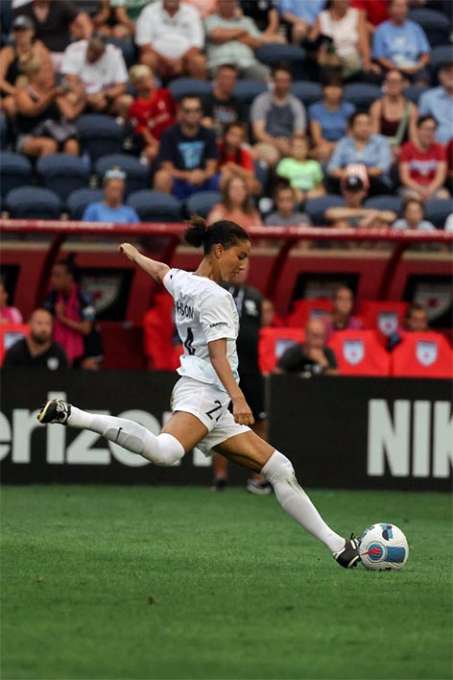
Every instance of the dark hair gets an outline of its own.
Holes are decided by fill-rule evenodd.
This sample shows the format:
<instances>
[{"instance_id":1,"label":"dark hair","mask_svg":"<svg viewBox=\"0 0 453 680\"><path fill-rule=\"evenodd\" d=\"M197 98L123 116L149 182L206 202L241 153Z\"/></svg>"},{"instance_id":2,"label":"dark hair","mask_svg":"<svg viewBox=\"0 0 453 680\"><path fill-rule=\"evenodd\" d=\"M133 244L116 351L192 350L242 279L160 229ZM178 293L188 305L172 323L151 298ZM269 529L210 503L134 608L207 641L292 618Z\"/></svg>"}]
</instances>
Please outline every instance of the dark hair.
<instances>
[{"instance_id":1,"label":"dark hair","mask_svg":"<svg viewBox=\"0 0 453 680\"><path fill-rule=\"evenodd\" d=\"M421 311L425 312L427 315L427 311L426 308L423 304L415 302L412 302L408 307L406 313L406 319L407 319L411 316L412 312Z\"/></svg>"},{"instance_id":2,"label":"dark hair","mask_svg":"<svg viewBox=\"0 0 453 680\"><path fill-rule=\"evenodd\" d=\"M290 191L292 194L294 200L296 201L296 196L294 188L291 185L289 181L281 181L279 180L275 187L274 192L274 198L276 201L279 195L282 191Z\"/></svg>"},{"instance_id":3,"label":"dark hair","mask_svg":"<svg viewBox=\"0 0 453 680\"><path fill-rule=\"evenodd\" d=\"M430 120L434 122L437 129L438 125L438 124L435 118L431 115L425 115L420 117L419 117L417 121L417 128L420 128L426 121Z\"/></svg>"},{"instance_id":4,"label":"dark hair","mask_svg":"<svg viewBox=\"0 0 453 680\"><path fill-rule=\"evenodd\" d=\"M54 266L61 266L65 268L67 273L71 275L74 280L76 280L78 276L78 269L75 262L75 254L70 252L65 259L57 261Z\"/></svg>"},{"instance_id":5,"label":"dark hair","mask_svg":"<svg viewBox=\"0 0 453 680\"><path fill-rule=\"evenodd\" d=\"M225 64L221 64L216 68L215 75L217 75L221 70L225 69L233 71L237 74L239 73L237 66L231 63L223 63Z\"/></svg>"},{"instance_id":6,"label":"dark hair","mask_svg":"<svg viewBox=\"0 0 453 680\"><path fill-rule=\"evenodd\" d=\"M286 72L291 78L293 78L293 74L291 69L288 64L284 63L279 63L272 67L272 77L275 77L276 73L280 71Z\"/></svg>"},{"instance_id":7,"label":"dark hair","mask_svg":"<svg viewBox=\"0 0 453 680\"><path fill-rule=\"evenodd\" d=\"M198 94L184 94L179 101L179 106L182 107L183 103L188 99L194 100L192 99L194 99L198 101L200 105L201 108L203 104L202 99Z\"/></svg>"},{"instance_id":8,"label":"dark hair","mask_svg":"<svg viewBox=\"0 0 453 680\"><path fill-rule=\"evenodd\" d=\"M188 244L197 247L203 246L204 254L207 255L215 244L222 244L226 250L242 241L246 241L250 240L246 231L236 223L228 220L219 220L209 226L203 218L195 215L191 218L189 226L185 234L185 239Z\"/></svg>"},{"instance_id":9,"label":"dark hair","mask_svg":"<svg viewBox=\"0 0 453 680\"><path fill-rule=\"evenodd\" d=\"M405 212L409 205L414 203L418 205L422 211L423 215L425 211L423 201L415 197L411 197L407 199L406 199L403 206L403 213Z\"/></svg>"},{"instance_id":10,"label":"dark hair","mask_svg":"<svg viewBox=\"0 0 453 680\"><path fill-rule=\"evenodd\" d=\"M369 113L366 111L355 111L349 116L348 120L348 124L351 129L354 125L356 120L359 116L367 116L369 119Z\"/></svg>"},{"instance_id":11,"label":"dark hair","mask_svg":"<svg viewBox=\"0 0 453 680\"><path fill-rule=\"evenodd\" d=\"M343 87L343 83L342 79L341 74L334 72L330 71L321 76L321 84L323 89L327 87L332 86L338 87L342 89Z\"/></svg>"}]
</instances>

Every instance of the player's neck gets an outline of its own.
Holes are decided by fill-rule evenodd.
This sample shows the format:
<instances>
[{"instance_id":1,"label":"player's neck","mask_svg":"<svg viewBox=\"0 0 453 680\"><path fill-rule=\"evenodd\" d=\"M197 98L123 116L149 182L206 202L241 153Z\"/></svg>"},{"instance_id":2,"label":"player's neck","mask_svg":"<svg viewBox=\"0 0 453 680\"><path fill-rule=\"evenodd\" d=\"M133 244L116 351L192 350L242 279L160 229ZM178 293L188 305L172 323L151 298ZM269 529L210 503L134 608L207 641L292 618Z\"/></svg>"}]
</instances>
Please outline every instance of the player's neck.
<instances>
[{"instance_id":1,"label":"player's neck","mask_svg":"<svg viewBox=\"0 0 453 680\"><path fill-rule=\"evenodd\" d=\"M205 277L218 283L220 282L219 272L215 272L213 266L208 258L203 258L199 265L197 269L194 273L199 276Z\"/></svg>"}]
</instances>

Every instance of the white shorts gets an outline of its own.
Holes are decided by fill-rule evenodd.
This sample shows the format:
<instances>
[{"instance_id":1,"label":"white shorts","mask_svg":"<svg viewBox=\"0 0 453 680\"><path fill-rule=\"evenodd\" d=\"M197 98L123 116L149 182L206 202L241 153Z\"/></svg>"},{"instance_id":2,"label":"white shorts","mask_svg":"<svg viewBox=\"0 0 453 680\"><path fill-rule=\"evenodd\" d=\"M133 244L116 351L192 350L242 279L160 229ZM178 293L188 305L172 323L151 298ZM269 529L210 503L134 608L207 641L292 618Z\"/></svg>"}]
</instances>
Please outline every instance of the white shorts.
<instances>
[{"instance_id":1,"label":"white shorts","mask_svg":"<svg viewBox=\"0 0 453 680\"><path fill-rule=\"evenodd\" d=\"M236 423L232 414L228 409L230 398L228 394L212 385L187 377L181 377L174 387L171 398L171 412L182 411L190 413L197 417L208 430L208 434L196 446L206 455L211 455L211 449L228 439L239 434L249 431L249 427Z\"/></svg>"}]
</instances>

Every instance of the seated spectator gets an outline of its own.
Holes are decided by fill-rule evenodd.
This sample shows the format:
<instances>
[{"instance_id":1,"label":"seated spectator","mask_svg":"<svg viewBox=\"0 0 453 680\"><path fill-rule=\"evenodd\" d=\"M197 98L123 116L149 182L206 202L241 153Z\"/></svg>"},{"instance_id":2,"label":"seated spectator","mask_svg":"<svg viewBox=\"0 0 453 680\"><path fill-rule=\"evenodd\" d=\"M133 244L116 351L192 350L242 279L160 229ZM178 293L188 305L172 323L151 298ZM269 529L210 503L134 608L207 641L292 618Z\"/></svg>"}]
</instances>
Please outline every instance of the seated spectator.
<instances>
[{"instance_id":1,"label":"seated spectator","mask_svg":"<svg viewBox=\"0 0 453 680\"><path fill-rule=\"evenodd\" d=\"M217 0L186 0L184 1L193 6L199 13L203 19L204 19L211 14L215 12L217 4Z\"/></svg>"},{"instance_id":2,"label":"seated spectator","mask_svg":"<svg viewBox=\"0 0 453 680\"><path fill-rule=\"evenodd\" d=\"M418 116L417 107L408 99L404 95L405 81L401 73L397 70L389 70L385 77L383 88L384 94L382 98L375 101L370 108L371 125L373 133L383 135L389 142L395 157L399 157L401 150L401 146L409 140L413 141L416 139L417 129L416 125Z\"/></svg>"},{"instance_id":3,"label":"seated spectator","mask_svg":"<svg viewBox=\"0 0 453 680\"><path fill-rule=\"evenodd\" d=\"M376 27L389 18L389 12L388 14L389 5L388 0L351 0L351 6L363 12L364 12L368 31L372 35Z\"/></svg>"},{"instance_id":4,"label":"seated spectator","mask_svg":"<svg viewBox=\"0 0 453 680\"><path fill-rule=\"evenodd\" d=\"M254 205L252 195L245 180L238 176L231 176L224 184L222 188L222 202L214 206L210 212L207 219L207 224L212 224L217 221L222 220L228 220L236 222L246 229L253 226L259 226L261 223L261 218Z\"/></svg>"},{"instance_id":5,"label":"seated spectator","mask_svg":"<svg viewBox=\"0 0 453 680\"><path fill-rule=\"evenodd\" d=\"M429 331L428 317L426 308L422 304L414 302L408 307L405 318L404 327L405 330L411 332L422 332Z\"/></svg>"},{"instance_id":6,"label":"seated spectator","mask_svg":"<svg viewBox=\"0 0 453 680\"><path fill-rule=\"evenodd\" d=\"M208 68L214 72L221 64L233 64L238 70L241 77L267 81L269 76L269 69L255 58L254 50L269 41L267 37L258 30L253 20L240 14L237 0L218 0L216 13L212 14L206 18L205 23L207 43Z\"/></svg>"},{"instance_id":7,"label":"seated spectator","mask_svg":"<svg viewBox=\"0 0 453 680\"><path fill-rule=\"evenodd\" d=\"M140 49L140 62L149 66L163 78L173 78L186 74L196 78L206 78L206 61L202 51L204 44L203 28L201 18L197 10L181 0L158 0L144 7L136 23L136 43Z\"/></svg>"},{"instance_id":8,"label":"seated spectator","mask_svg":"<svg viewBox=\"0 0 453 680\"><path fill-rule=\"evenodd\" d=\"M289 69L279 65L273 70L272 83L272 91L262 93L255 98L252 105L250 116L253 133L257 143L254 148L256 158L272 165L276 164L281 156L289 156L291 145L291 138L295 135L305 133L306 123L306 118L304 106L297 97L291 94L292 75Z\"/></svg>"},{"instance_id":9,"label":"seated spectator","mask_svg":"<svg viewBox=\"0 0 453 680\"><path fill-rule=\"evenodd\" d=\"M396 69L411 80L420 81L429 81L426 68L430 60L430 46L424 31L420 25L408 19L408 0L391 0L389 9L390 19L380 24L375 31L373 38L373 57L385 71Z\"/></svg>"},{"instance_id":10,"label":"seated spectator","mask_svg":"<svg viewBox=\"0 0 453 680\"><path fill-rule=\"evenodd\" d=\"M276 0L259 0L259 3L255 0L239 0L239 7L244 16L251 18L260 32L274 43L283 42L283 39L279 31L280 27L279 16L276 6Z\"/></svg>"},{"instance_id":11,"label":"seated spectator","mask_svg":"<svg viewBox=\"0 0 453 680\"><path fill-rule=\"evenodd\" d=\"M453 232L453 213L451 213L447 218L447 219L444 226L445 231L449 232Z\"/></svg>"},{"instance_id":12,"label":"seated spectator","mask_svg":"<svg viewBox=\"0 0 453 680\"><path fill-rule=\"evenodd\" d=\"M161 137L159 156L157 161L159 169L156 173L154 179L154 189L168 193L172 193L182 201L198 191L207 190L214 190L218 188L219 178L217 172L217 163L218 153L215 135L213 131L201 125L202 113L202 104L199 96L184 96L180 102L178 112L178 123L166 130Z\"/></svg>"},{"instance_id":13,"label":"seated spectator","mask_svg":"<svg viewBox=\"0 0 453 680\"><path fill-rule=\"evenodd\" d=\"M320 162L327 162L331 156L336 144L347 132L349 118L355 111L354 105L343 100L343 92L341 79L337 77L328 79L323 86L323 100L316 102L309 107L310 131L314 146L312 153Z\"/></svg>"},{"instance_id":14,"label":"seated spectator","mask_svg":"<svg viewBox=\"0 0 453 680\"><path fill-rule=\"evenodd\" d=\"M308 149L308 143L305 137L301 136L294 136L291 142L291 149L289 155L281 160L276 169L277 175L288 180L291 186L296 192L298 202L302 202L308 199L318 197L324 194L325 190L323 184L323 175L322 168L317 160L307 159Z\"/></svg>"},{"instance_id":15,"label":"seated spectator","mask_svg":"<svg viewBox=\"0 0 453 680\"><path fill-rule=\"evenodd\" d=\"M334 375L338 374L336 357L332 349L326 346L326 339L327 335L325 323L322 319L311 318L308 322L305 329L305 339L304 343L295 345L287 349L279 359L276 372L282 373L298 373L305 377L320 375Z\"/></svg>"},{"instance_id":16,"label":"seated spectator","mask_svg":"<svg viewBox=\"0 0 453 680\"><path fill-rule=\"evenodd\" d=\"M417 140L406 143L402 148L399 167L403 193L407 196L418 198L424 201L434 198L448 198L448 191L443 187L447 174L447 163L445 147L435 141L437 124L434 118L430 116L422 116L417 123Z\"/></svg>"},{"instance_id":17,"label":"seated spectator","mask_svg":"<svg viewBox=\"0 0 453 680\"><path fill-rule=\"evenodd\" d=\"M373 72L373 66L371 62L367 28L363 13L351 7L348 0L331 0L328 8L320 12L310 33L310 39L316 42L319 38L320 46L318 53L318 62L321 67L331 68L339 65L343 78L349 78L361 72Z\"/></svg>"},{"instance_id":18,"label":"seated spectator","mask_svg":"<svg viewBox=\"0 0 453 680\"><path fill-rule=\"evenodd\" d=\"M122 39L132 37L135 35L136 22L142 10L149 4L149 0L109 0L110 14L110 34L115 37Z\"/></svg>"},{"instance_id":19,"label":"seated spectator","mask_svg":"<svg viewBox=\"0 0 453 680\"><path fill-rule=\"evenodd\" d=\"M325 216L326 220L335 228L345 229L362 228L373 228L389 226L396 218L396 214L392 211L383 211L364 207L364 202L367 196L367 191L363 180L359 177L354 175L350 175L341 182L341 190L344 201L344 205L330 208L326 211Z\"/></svg>"},{"instance_id":20,"label":"seated spectator","mask_svg":"<svg viewBox=\"0 0 453 680\"><path fill-rule=\"evenodd\" d=\"M66 354L69 365L84 355L85 349L84 338L92 333L95 316L95 310L90 296L82 290L76 282L77 273L72 257L55 264L52 270L50 285L51 289L43 306L54 316L54 340L62 346Z\"/></svg>"},{"instance_id":21,"label":"seated spectator","mask_svg":"<svg viewBox=\"0 0 453 680\"><path fill-rule=\"evenodd\" d=\"M4 282L0 278L0 324L10 323L13 324L21 324L23 320L21 312L16 308L8 305L8 293L5 286Z\"/></svg>"},{"instance_id":22,"label":"seated spectator","mask_svg":"<svg viewBox=\"0 0 453 680\"><path fill-rule=\"evenodd\" d=\"M269 299L263 298L262 302L261 315L261 326L264 328L268 327L271 328L280 327L284 325L283 319L276 313L274 303Z\"/></svg>"},{"instance_id":23,"label":"seated spectator","mask_svg":"<svg viewBox=\"0 0 453 680\"><path fill-rule=\"evenodd\" d=\"M275 193L275 204L276 210L266 217L265 222L266 226L299 226L304 227L311 226L310 218L304 213L297 210L297 200L295 190L290 186L283 184L278 184Z\"/></svg>"},{"instance_id":24,"label":"seated spectator","mask_svg":"<svg viewBox=\"0 0 453 680\"><path fill-rule=\"evenodd\" d=\"M115 168L106 172L103 180L104 194L104 200L101 202L95 202L88 205L85 210L83 216L83 221L92 222L109 222L122 224L131 223L138 223L140 220L135 210L131 207L124 204L125 181L126 175L120 169Z\"/></svg>"},{"instance_id":25,"label":"seated spectator","mask_svg":"<svg viewBox=\"0 0 453 680\"><path fill-rule=\"evenodd\" d=\"M238 176L246 182L249 191L253 194L259 193L261 189L261 185L255 176L255 167L252 155L244 143L245 132L242 123L231 123L226 126L224 137L219 146L219 162L218 166L221 174L220 185L223 186L223 184L234 176Z\"/></svg>"},{"instance_id":26,"label":"seated spectator","mask_svg":"<svg viewBox=\"0 0 453 680\"><path fill-rule=\"evenodd\" d=\"M84 349L83 354L74 361L73 368L78 368L86 370L96 371L100 370L104 357L104 353L101 333L99 331L94 325L91 332L83 337L84 345Z\"/></svg>"},{"instance_id":27,"label":"seated spectator","mask_svg":"<svg viewBox=\"0 0 453 680\"><path fill-rule=\"evenodd\" d=\"M297 45L306 38L309 32L312 28L320 13L324 8L327 0L310 0L310 2L305 2L305 0L278 0L278 10L280 13L282 22L287 28L287 39Z\"/></svg>"},{"instance_id":28,"label":"seated spectator","mask_svg":"<svg viewBox=\"0 0 453 680\"><path fill-rule=\"evenodd\" d=\"M39 157L60 151L77 156L79 152L76 127L70 122L78 114L78 107L69 100L63 87L49 89L42 79L42 67L36 57L26 63L23 67L26 84L18 89L15 98L16 117L15 124L17 135L17 151L33 157Z\"/></svg>"},{"instance_id":29,"label":"seated spectator","mask_svg":"<svg viewBox=\"0 0 453 680\"><path fill-rule=\"evenodd\" d=\"M13 344L6 353L4 359L3 368L22 367L45 368L51 370L63 369L68 367L68 363L66 355L62 346L57 342L52 340L53 324L52 315L45 309L38 308L34 311L29 320L29 335Z\"/></svg>"},{"instance_id":30,"label":"seated spectator","mask_svg":"<svg viewBox=\"0 0 453 680\"><path fill-rule=\"evenodd\" d=\"M137 64L131 68L129 74L130 80L136 91L137 96L127 108L127 116L133 126L134 134L134 145L139 153L143 153L149 162L154 161L158 154L160 139L164 131L175 123L176 106L171 93L168 89L159 87L151 69L144 64Z\"/></svg>"},{"instance_id":31,"label":"seated spectator","mask_svg":"<svg viewBox=\"0 0 453 680\"><path fill-rule=\"evenodd\" d=\"M392 228L396 230L407 230L430 231L436 230L435 229L434 225L430 222L424 219L424 207L422 201L412 198L405 202L403 214L403 218L397 220L392 224Z\"/></svg>"},{"instance_id":32,"label":"seated spectator","mask_svg":"<svg viewBox=\"0 0 453 680\"><path fill-rule=\"evenodd\" d=\"M28 17L19 15L15 19L12 26L12 41L0 50L0 95L5 95L1 103L2 110L10 117L15 116L15 102L14 97L17 92L18 79L23 73L23 67L28 61L36 59L40 64L41 71L39 76L44 85L51 89L54 83L54 67L49 52L43 43L35 38L34 24Z\"/></svg>"},{"instance_id":33,"label":"seated spectator","mask_svg":"<svg viewBox=\"0 0 453 680\"><path fill-rule=\"evenodd\" d=\"M328 175L337 182L349 174L348 166L357 164L365 166L371 192L380 194L389 192L389 184L388 175L392 160L390 145L385 137L372 133L370 117L367 113L356 112L349 118L349 135L343 138L338 142L327 167ZM334 181L333 186L337 186Z\"/></svg>"},{"instance_id":34,"label":"seated spectator","mask_svg":"<svg viewBox=\"0 0 453 680\"><path fill-rule=\"evenodd\" d=\"M346 286L342 285L335 290L333 298L333 309L331 314L326 318L325 323L327 331L327 337L329 340L333 333L337 331L348 330L357 330L363 327L362 321L357 317L353 316L354 298L352 290Z\"/></svg>"},{"instance_id":35,"label":"seated spectator","mask_svg":"<svg viewBox=\"0 0 453 680\"><path fill-rule=\"evenodd\" d=\"M445 144L453 140L453 118L452 114L453 108L453 59L451 62L442 66L439 71L439 75L440 87L429 89L421 95L419 102L419 112L421 116L430 115L435 119L438 125L436 132L436 140L440 143Z\"/></svg>"},{"instance_id":36,"label":"seated spectator","mask_svg":"<svg viewBox=\"0 0 453 680\"><path fill-rule=\"evenodd\" d=\"M13 10L14 17L19 15L27 17L32 20L35 27L35 37L45 45L51 54L55 68L59 72L63 56L63 53L73 38L80 40L88 39L92 33L93 27L88 15L78 9L76 3L65 0L33 0L30 2Z\"/></svg>"},{"instance_id":37,"label":"seated spectator","mask_svg":"<svg viewBox=\"0 0 453 680\"><path fill-rule=\"evenodd\" d=\"M223 64L217 68L212 84L212 92L203 98L204 117L203 122L205 126L213 128L218 136L224 134L226 126L231 123L239 122L242 117L241 105L233 93L237 80L237 70L235 66L227 64Z\"/></svg>"},{"instance_id":38,"label":"seated spectator","mask_svg":"<svg viewBox=\"0 0 453 680\"><path fill-rule=\"evenodd\" d=\"M99 34L93 34L89 40L84 40L71 44L64 53L61 71L66 77L66 82L70 93L79 100L80 104L95 112L110 113L119 113L123 97L126 91L128 76L123 56L119 48L111 44L106 44L104 37Z\"/></svg>"}]
</instances>

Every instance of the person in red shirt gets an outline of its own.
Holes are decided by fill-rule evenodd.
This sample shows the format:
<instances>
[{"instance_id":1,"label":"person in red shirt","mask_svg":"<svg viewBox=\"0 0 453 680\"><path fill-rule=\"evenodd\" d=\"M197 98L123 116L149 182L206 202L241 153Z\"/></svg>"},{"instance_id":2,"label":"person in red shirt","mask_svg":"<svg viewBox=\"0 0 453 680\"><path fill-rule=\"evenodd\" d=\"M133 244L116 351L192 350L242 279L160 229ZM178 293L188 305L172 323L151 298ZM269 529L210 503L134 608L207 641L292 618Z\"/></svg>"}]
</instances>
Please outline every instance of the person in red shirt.
<instances>
[{"instance_id":1,"label":"person in red shirt","mask_svg":"<svg viewBox=\"0 0 453 680\"><path fill-rule=\"evenodd\" d=\"M133 126L134 134L139 138L139 143L146 158L151 162L156 158L159 150L159 141L162 134L166 129L175 123L176 106L172 96L168 89L157 87L153 72L147 65L134 65L130 70L130 80L137 92L137 97L133 100L128 109L127 115Z\"/></svg>"},{"instance_id":2,"label":"person in red shirt","mask_svg":"<svg viewBox=\"0 0 453 680\"><path fill-rule=\"evenodd\" d=\"M448 192L443 186L445 182L447 173L447 162L445 146L435 142L435 136L437 125L435 119L430 116L424 116L417 121L417 141L409 142L402 147L400 159L400 176L404 195L417 198L424 201L434 198L448 198Z\"/></svg>"},{"instance_id":3,"label":"person in red shirt","mask_svg":"<svg viewBox=\"0 0 453 680\"><path fill-rule=\"evenodd\" d=\"M381 23L385 21L389 18L389 0L351 0L350 5L354 8L365 12L367 24L372 30Z\"/></svg>"},{"instance_id":4,"label":"person in red shirt","mask_svg":"<svg viewBox=\"0 0 453 680\"><path fill-rule=\"evenodd\" d=\"M255 175L255 168L253 158L251 153L244 145L245 132L242 124L237 122L233 122L226 125L223 138L219 145L219 159L218 166L221 172L221 187L225 184L234 176L239 176L245 181L251 193L256 194L260 192L261 186Z\"/></svg>"}]
</instances>

